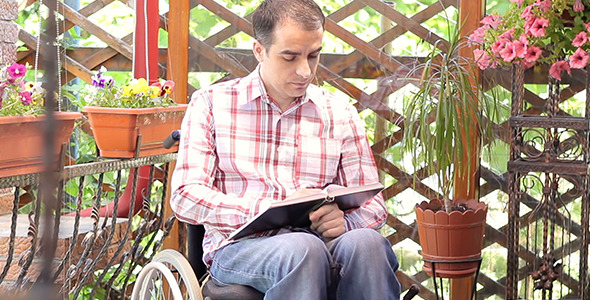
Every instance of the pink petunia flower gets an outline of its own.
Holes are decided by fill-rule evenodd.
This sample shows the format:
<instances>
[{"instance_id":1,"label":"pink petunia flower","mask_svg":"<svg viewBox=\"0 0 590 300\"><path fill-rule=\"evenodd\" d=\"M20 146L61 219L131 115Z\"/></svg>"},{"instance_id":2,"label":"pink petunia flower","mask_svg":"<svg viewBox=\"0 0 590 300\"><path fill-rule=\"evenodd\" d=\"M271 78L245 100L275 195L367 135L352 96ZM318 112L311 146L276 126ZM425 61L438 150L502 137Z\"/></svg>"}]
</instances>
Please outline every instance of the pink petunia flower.
<instances>
[{"instance_id":1,"label":"pink petunia flower","mask_svg":"<svg viewBox=\"0 0 590 300\"><path fill-rule=\"evenodd\" d=\"M523 58L524 58L525 55L527 51L527 46L525 46L520 40L516 40L512 42L514 49L516 57Z\"/></svg>"},{"instance_id":2,"label":"pink petunia flower","mask_svg":"<svg viewBox=\"0 0 590 300\"><path fill-rule=\"evenodd\" d=\"M550 0L543 0L545 1L536 0L538 1L531 5L537 5L542 11L546 12L552 9L553 9L552 1Z\"/></svg>"},{"instance_id":3,"label":"pink petunia flower","mask_svg":"<svg viewBox=\"0 0 590 300\"><path fill-rule=\"evenodd\" d=\"M527 47L527 51L524 57L524 61L527 62L531 63L535 63L541 55L542 54L542 50L538 47L537 46Z\"/></svg>"},{"instance_id":4,"label":"pink petunia flower","mask_svg":"<svg viewBox=\"0 0 590 300\"><path fill-rule=\"evenodd\" d=\"M563 70L567 71L571 76L571 71L569 63L566 61L558 61L551 65L549 72L550 75L554 78L561 81L562 79L561 74Z\"/></svg>"},{"instance_id":5,"label":"pink petunia flower","mask_svg":"<svg viewBox=\"0 0 590 300\"><path fill-rule=\"evenodd\" d=\"M577 49L574 54L569 57L569 64L571 68L580 69L581 69L585 68L590 58L590 55L585 51L581 48L577 48Z\"/></svg>"},{"instance_id":6,"label":"pink petunia flower","mask_svg":"<svg viewBox=\"0 0 590 300\"><path fill-rule=\"evenodd\" d=\"M490 48L495 55L498 56L501 50L503 50L505 47L506 43L510 42L509 40L505 39L499 39L495 41Z\"/></svg>"},{"instance_id":7,"label":"pink petunia flower","mask_svg":"<svg viewBox=\"0 0 590 300\"><path fill-rule=\"evenodd\" d=\"M531 15L531 16L525 19L524 29L525 31L525 35L530 36L532 35L531 30L531 29L535 23L537 17L533 15Z\"/></svg>"},{"instance_id":8,"label":"pink petunia flower","mask_svg":"<svg viewBox=\"0 0 590 300\"><path fill-rule=\"evenodd\" d=\"M488 68L490 64L490 58L488 54L484 50L475 48L473 51L474 58L478 66L481 70L484 70Z\"/></svg>"},{"instance_id":9,"label":"pink petunia flower","mask_svg":"<svg viewBox=\"0 0 590 300\"><path fill-rule=\"evenodd\" d=\"M587 31L590 31L590 22L586 23L584 23L585 26Z\"/></svg>"},{"instance_id":10,"label":"pink petunia flower","mask_svg":"<svg viewBox=\"0 0 590 300\"><path fill-rule=\"evenodd\" d=\"M498 67L499 63L500 62L496 59L493 59L491 62L490 66L488 67L492 69L493 69L497 67Z\"/></svg>"},{"instance_id":11,"label":"pink petunia flower","mask_svg":"<svg viewBox=\"0 0 590 300\"><path fill-rule=\"evenodd\" d=\"M21 91L23 92L19 92L19 100L20 100L22 104L26 105L30 105L32 102L32 96L30 92L26 91Z\"/></svg>"},{"instance_id":12,"label":"pink petunia flower","mask_svg":"<svg viewBox=\"0 0 590 300\"><path fill-rule=\"evenodd\" d=\"M511 3L518 3L518 5L521 5L522 4L524 0L510 0Z\"/></svg>"},{"instance_id":13,"label":"pink petunia flower","mask_svg":"<svg viewBox=\"0 0 590 300\"><path fill-rule=\"evenodd\" d=\"M581 31L583 32L578 33L574 39L573 40L571 44L576 47L580 47L586 43L589 39L588 35L586 31Z\"/></svg>"},{"instance_id":14,"label":"pink petunia flower","mask_svg":"<svg viewBox=\"0 0 590 300\"><path fill-rule=\"evenodd\" d=\"M521 18L526 19L528 19L533 16L532 11L532 5L530 5L526 7L521 14Z\"/></svg>"},{"instance_id":15,"label":"pink petunia flower","mask_svg":"<svg viewBox=\"0 0 590 300\"><path fill-rule=\"evenodd\" d=\"M498 36L499 39L506 39L511 41L513 38L514 33L515 29L514 27L513 27L509 29L505 31L505 32Z\"/></svg>"},{"instance_id":16,"label":"pink petunia flower","mask_svg":"<svg viewBox=\"0 0 590 300\"><path fill-rule=\"evenodd\" d=\"M473 31L474 32L470 35L469 35L468 39L471 43L478 44L482 44L484 43L485 29L482 27L480 27Z\"/></svg>"},{"instance_id":17,"label":"pink petunia flower","mask_svg":"<svg viewBox=\"0 0 590 300\"><path fill-rule=\"evenodd\" d=\"M13 64L6 69L6 70L8 73L10 78L14 79L19 78L25 76L26 72L26 66L17 63L13 63Z\"/></svg>"},{"instance_id":18,"label":"pink petunia flower","mask_svg":"<svg viewBox=\"0 0 590 300\"><path fill-rule=\"evenodd\" d=\"M546 33L545 29L549 24L549 20L548 20L544 18L536 18L530 29L530 32L533 36L538 37L544 37Z\"/></svg>"},{"instance_id":19,"label":"pink petunia flower","mask_svg":"<svg viewBox=\"0 0 590 300\"><path fill-rule=\"evenodd\" d=\"M534 64L534 62L528 62L523 60L522 62L521 60L521 62L523 69L527 69L533 66Z\"/></svg>"},{"instance_id":20,"label":"pink petunia flower","mask_svg":"<svg viewBox=\"0 0 590 300\"><path fill-rule=\"evenodd\" d=\"M576 12L580 12L584 11L584 6L582 2L582 0L576 0L576 1L573 6L573 11Z\"/></svg>"},{"instance_id":21,"label":"pink petunia flower","mask_svg":"<svg viewBox=\"0 0 590 300\"><path fill-rule=\"evenodd\" d=\"M508 42L510 43L506 43L504 49L500 51L500 55L505 62L510 62L515 59L517 55L516 54L515 48L513 44L513 43Z\"/></svg>"},{"instance_id":22,"label":"pink petunia flower","mask_svg":"<svg viewBox=\"0 0 590 300\"><path fill-rule=\"evenodd\" d=\"M480 22L481 24L486 25L494 29L497 29L498 27L502 22L501 17L497 15L492 15L494 14L484 17Z\"/></svg>"}]
</instances>

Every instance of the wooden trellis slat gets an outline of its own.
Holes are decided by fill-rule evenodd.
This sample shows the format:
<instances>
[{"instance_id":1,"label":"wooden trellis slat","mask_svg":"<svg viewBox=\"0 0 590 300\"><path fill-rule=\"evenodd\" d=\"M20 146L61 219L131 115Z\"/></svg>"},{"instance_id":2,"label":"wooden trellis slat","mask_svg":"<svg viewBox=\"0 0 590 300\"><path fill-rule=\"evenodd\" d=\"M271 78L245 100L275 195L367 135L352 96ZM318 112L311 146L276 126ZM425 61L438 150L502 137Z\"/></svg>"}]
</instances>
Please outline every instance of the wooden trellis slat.
<instances>
[{"instance_id":1,"label":"wooden trellis slat","mask_svg":"<svg viewBox=\"0 0 590 300\"><path fill-rule=\"evenodd\" d=\"M115 1L116 0L96 0L83 7L79 10L77 12L84 17L88 17L96 13L111 3ZM77 25L69 20L66 15L66 17L63 22L64 24L59 28L62 29L63 27L64 31L66 31L73 27Z\"/></svg>"},{"instance_id":2,"label":"wooden trellis slat","mask_svg":"<svg viewBox=\"0 0 590 300\"><path fill-rule=\"evenodd\" d=\"M372 45L367 43L359 38L354 34L345 29L329 18L327 18L325 26L326 30L333 34L337 37L345 41L355 48L364 53L369 57L384 67L393 72L400 66L400 63L395 61L392 57Z\"/></svg>"},{"instance_id":3,"label":"wooden trellis slat","mask_svg":"<svg viewBox=\"0 0 590 300\"><path fill-rule=\"evenodd\" d=\"M426 197L433 198L440 197L440 194L433 190L421 181L423 179L429 176L426 168L420 169L414 174L415 178L411 175L403 171L398 167L376 154L375 160L381 171L386 173L397 179L397 182L387 188L384 192L384 196L388 199L396 195L411 186L418 192Z\"/></svg>"},{"instance_id":4,"label":"wooden trellis slat","mask_svg":"<svg viewBox=\"0 0 590 300\"><path fill-rule=\"evenodd\" d=\"M425 41L439 48L445 52L448 46L448 42L441 37L425 28L419 23L415 20L407 17L391 7L382 1L378 0L363 0L363 2L377 11L389 19L397 23L398 25L415 34Z\"/></svg>"},{"instance_id":5,"label":"wooden trellis slat","mask_svg":"<svg viewBox=\"0 0 590 300\"><path fill-rule=\"evenodd\" d=\"M65 17L73 23L83 28L90 33L96 36L101 40L107 43L111 47L131 60L133 58L131 46L120 39L109 33L104 30L90 21L84 16L77 11L71 8L67 5L63 3L58 1L58 10L63 13Z\"/></svg>"},{"instance_id":6,"label":"wooden trellis slat","mask_svg":"<svg viewBox=\"0 0 590 300\"><path fill-rule=\"evenodd\" d=\"M105 47L107 48L98 49L91 51L84 56L80 57L80 64L84 65L87 69L95 69L101 66L106 61L107 61L120 53L110 47ZM132 44L133 35L130 34L120 39L126 43ZM132 61L125 58L130 62Z\"/></svg>"},{"instance_id":7,"label":"wooden trellis slat","mask_svg":"<svg viewBox=\"0 0 590 300\"><path fill-rule=\"evenodd\" d=\"M371 42L375 47L380 49L398 37L408 32L407 28L399 25L398 24L380 35ZM421 23L431 18L442 11L446 7L450 6L450 3L455 2L454 0L446 0L441 2L443 3L436 2L420 12L411 17L411 19L419 23ZM365 56L365 54L359 50L355 50L345 58L336 63L328 66L330 69L339 74L344 69ZM338 11L328 16L337 23L349 15L340 16ZM354 8L361 9L366 6L360 0L352 2L358 5ZM393 60L402 63L400 59L397 58ZM350 14L354 13L354 11L346 11Z\"/></svg>"},{"instance_id":8,"label":"wooden trellis slat","mask_svg":"<svg viewBox=\"0 0 590 300\"><path fill-rule=\"evenodd\" d=\"M251 36L254 35L251 23L247 20L235 14L225 7L212 0L198 0L197 2L216 14L218 16L229 23L238 30L243 32Z\"/></svg>"},{"instance_id":9,"label":"wooden trellis slat","mask_svg":"<svg viewBox=\"0 0 590 300\"><path fill-rule=\"evenodd\" d=\"M361 1L363 0L355 0L348 3L329 15L329 16L333 21L337 22L341 21L367 6Z\"/></svg>"}]
</instances>

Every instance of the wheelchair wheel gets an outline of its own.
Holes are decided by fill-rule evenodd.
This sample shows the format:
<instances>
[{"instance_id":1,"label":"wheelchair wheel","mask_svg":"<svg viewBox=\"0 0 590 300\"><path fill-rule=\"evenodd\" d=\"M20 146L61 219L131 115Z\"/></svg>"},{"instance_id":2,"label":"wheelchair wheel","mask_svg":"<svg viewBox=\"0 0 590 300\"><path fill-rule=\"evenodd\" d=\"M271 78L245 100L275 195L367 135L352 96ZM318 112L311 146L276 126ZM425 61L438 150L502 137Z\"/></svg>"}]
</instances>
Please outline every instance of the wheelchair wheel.
<instances>
[{"instance_id":1,"label":"wheelchair wheel","mask_svg":"<svg viewBox=\"0 0 590 300\"><path fill-rule=\"evenodd\" d=\"M170 299L179 300L183 299L192 300L203 300L198 281L190 265L184 256L175 250L170 249L166 249L155 255L152 261L144 267L138 276L132 293L131 300L151 300Z\"/></svg>"}]
</instances>

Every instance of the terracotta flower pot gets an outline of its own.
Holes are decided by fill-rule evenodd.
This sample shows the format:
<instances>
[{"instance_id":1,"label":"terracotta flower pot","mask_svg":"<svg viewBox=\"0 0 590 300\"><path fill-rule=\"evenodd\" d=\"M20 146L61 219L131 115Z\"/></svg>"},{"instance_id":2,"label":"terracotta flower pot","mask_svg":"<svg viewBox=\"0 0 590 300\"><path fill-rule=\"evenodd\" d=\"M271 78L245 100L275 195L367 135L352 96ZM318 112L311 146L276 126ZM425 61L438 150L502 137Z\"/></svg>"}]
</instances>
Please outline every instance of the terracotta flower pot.
<instances>
[{"instance_id":1,"label":"terracotta flower pot","mask_svg":"<svg viewBox=\"0 0 590 300\"><path fill-rule=\"evenodd\" d=\"M162 148L162 143L167 136L174 130L179 129L187 106L185 103L173 106L165 107L143 108L132 109L128 108L120 108L89 106L83 107L83 112L87 115L95 140L100 151L99 155L102 157L117 158L130 158L135 157L135 153L137 146L138 135L141 135L141 142L139 146L139 157L168 153L177 151L178 145L168 149Z\"/></svg>"},{"instance_id":2,"label":"terracotta flower pot","mask_svg":"<svg viewBox=\"0 0 590 300\"><path fill-rule=\"evenodd\" d=\"M488 208L487 204L472 199L464 202L471 209L464 212L454 211L449 214L445 210L435 211L442 206L442 202L436 199L429 202L424 201L415 207L422 254L425 261L423 269L432 277L432 265L429 261L443 261L435 263L436 276L444 278L457 278L469 276L477 272L478 261L461 263L457 261L476 260L481 257L486 220L486 216Z\"/></svg>"},{"instance_id":3,"label":"terracotta flower pot","mask_svg":"<svg viewBox=\"0 0 590 300\"><path fill-rule=\"evenodd\" d=\"M18 116L0 117L0 177L6 177L41 172L44 166L43 155L46 150L44 146L44 127L45 115L36 117L30 116ZM56 134L54 154L56 162L58 161L61 145L67 142L73 130L75 120L81 118L81 114L77 112L55 112L56 126Z\"/></svg>"}]
</instances>

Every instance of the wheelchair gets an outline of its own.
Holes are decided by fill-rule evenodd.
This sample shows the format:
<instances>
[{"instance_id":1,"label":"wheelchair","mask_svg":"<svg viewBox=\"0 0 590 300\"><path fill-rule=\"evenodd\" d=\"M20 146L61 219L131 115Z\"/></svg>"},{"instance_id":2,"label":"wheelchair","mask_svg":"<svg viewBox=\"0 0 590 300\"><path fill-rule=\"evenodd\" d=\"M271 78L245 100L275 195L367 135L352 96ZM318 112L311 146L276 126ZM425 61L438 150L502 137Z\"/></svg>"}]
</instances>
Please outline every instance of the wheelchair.
<instances>
[{"instance_id":1,"label":"wheelchair","mask_svg":"<svg viewBox=\"0 0 590 300\"><path fill-rule=\"evenodd\" d=\"M179 300L183 299L192 300L261 300L265 297L263 293L249 286L234 284L223 284L208 276L208 269L202 260L203 252L201 245L204 237L205 230L203 226L187 224L188 244L188 260L179 252L172 249L166 249L161 251L154 256L151 262L145 265L137 277L130 300L144 300L167 299ZM163 143L163 147L169 148L180 139L180 131L175 129ZM409 300L419 293L420 289L417 284L413 284L403 298L403 300Z\"/></svg>"},{"instance_id":2,"label":"wheelchair","mask_svg":"<svg viewBox=\"0 0 590 300\"><path fill-rule=\"evenodd\" d=\"M188 259L176 250L168 249L163 250L156 254L150 263L145 266L139 274L132 292L131 300L163 299L212 300L260 300L264 299L264 294L252 287L235 284L223 284L208 276L208 270L202 259L203 252L201 247L188 247ZM204 234L204 227L200 225L187 225L188 239L189 245L201 245ZM404 295L403 300L410 300L421 291L418 286L413 284Z\"/></svg>"}]
</instances>

